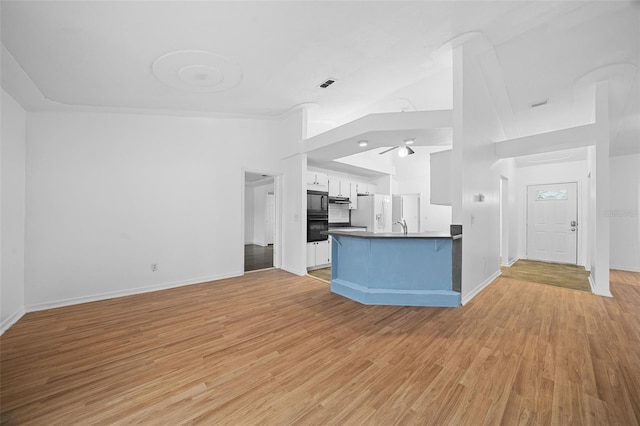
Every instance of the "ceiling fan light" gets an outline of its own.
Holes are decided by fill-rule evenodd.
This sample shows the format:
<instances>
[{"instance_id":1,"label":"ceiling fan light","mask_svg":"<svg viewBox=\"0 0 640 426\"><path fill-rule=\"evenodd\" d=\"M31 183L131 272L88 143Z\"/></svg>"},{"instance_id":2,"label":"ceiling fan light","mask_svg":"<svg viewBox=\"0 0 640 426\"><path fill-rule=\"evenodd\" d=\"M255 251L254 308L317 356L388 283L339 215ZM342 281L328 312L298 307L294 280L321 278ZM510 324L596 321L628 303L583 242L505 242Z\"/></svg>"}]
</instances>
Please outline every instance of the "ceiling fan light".
<instances>
[{"instance_id":1,"label":"ceiling fan light","mask_svg":"<svg viewBox=\"0 0 640 426\"><path fill-rule=\"evenodd\" d=\"M410 147L404 146L402 148L401 146L398 152L398 156L402 158L415 153Z\"/></svg>"}]
</instances>

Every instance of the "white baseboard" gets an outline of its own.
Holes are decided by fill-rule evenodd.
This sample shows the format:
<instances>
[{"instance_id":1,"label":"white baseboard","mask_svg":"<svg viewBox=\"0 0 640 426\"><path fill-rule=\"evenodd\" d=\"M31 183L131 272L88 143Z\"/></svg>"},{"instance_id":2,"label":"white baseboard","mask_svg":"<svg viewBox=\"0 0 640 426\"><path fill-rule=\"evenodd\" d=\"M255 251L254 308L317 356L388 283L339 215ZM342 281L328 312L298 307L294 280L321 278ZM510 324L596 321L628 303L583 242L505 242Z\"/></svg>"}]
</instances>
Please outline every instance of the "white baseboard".
<instances>
[{"instance_id":1,"label":"white baseboard","mask_svg":"<svg viewBox=\"0 0 640 426\"><path fill-rule=\"evenodd\" d=\"M19 320L26 312L24 307L21 307L19 310L9 317L4 320L0 325L0 335L1 335Z\"/></svg>"},{"instance_id":2,"label":"white baseboard","mask_svg":"<svg viewBox=\"0 0 640 426\"><path fill-rule=\"evenodd\" d=\"M461 304L464 305L474 298L477 295L486 287L494 281L498 277L501 275L501 272L498 270L491 276L484 281L474 289L461 300Z\"/></svg>"},{"instance_id":3,"label":"white baseboard","mask_svg":"<svg viewBox=\"0 0 640 426\"><path fill-rule=\"evenodd\" d=\"M301 271L297 270L298 269L289 268L285 266L281 266L281 269L285 271L299 276L303 276L307 275L307 270L305 269Z\"/></svg>"},{"instance_id":4,"label":"white baseboard","mask_svg":"<svg viewBox=\"0 0 640 426\"><path fill-rule=\"evenodd\" d=\"M201 283L235 277L242 276L244 272L232 272L234 273L223 274L167 283L112 292L100 293L92 295L58 300L54 301L34 304L25 306L27 312L31 312L73 305L121 297L174 288L189 285L199 284Z\"/></svg>"},{"instance_id":5,"label":"white baseboard","mask_svg":"<svg viewBox=\"0 0 640 426\"><path fill-rule=\"evenodd\" d=\"M610 269L612 269L630 272L640 272L640 267L630 266L626 266L610 265Z\"/></svg>"},{"instance_id":6,"label":"white baseboard","mask_svg":"<svg viewBox=\"0 0 640 426\"><path fill-rule=\"evenodd\" d=\"M610 291L604 292L606 293L599 292L595 290L595 284L593 280L593 275L589 275L588 279L590 286L591 292L596 295L606 297L613 297L613 296Z\"/></svg>"},{"instance_id":7,"label":"white baseboard","mask_svg":"<svg viewBox=\"0 0 640 426\"><path fill-rule=\"evenodd\" d=\"M501 266L506 267L510 267L517 262L521 258L517 257L506 263L502 263Z\"/></svg>"}]
</instances>

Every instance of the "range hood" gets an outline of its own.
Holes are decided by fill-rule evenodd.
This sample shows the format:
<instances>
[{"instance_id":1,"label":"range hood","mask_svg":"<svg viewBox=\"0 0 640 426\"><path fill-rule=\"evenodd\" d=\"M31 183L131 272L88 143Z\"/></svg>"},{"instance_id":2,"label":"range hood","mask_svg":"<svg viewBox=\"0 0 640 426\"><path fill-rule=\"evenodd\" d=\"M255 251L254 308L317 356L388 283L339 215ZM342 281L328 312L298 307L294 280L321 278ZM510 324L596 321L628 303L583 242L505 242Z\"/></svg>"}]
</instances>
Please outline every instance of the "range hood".
<instances>
[{"instance_id":1,"label":"range hood","mask_svg":"<svg viewBox=\"0 0 640 426\"><path fill-rule=\"evenodd\" d=\"M329 196L329 203L332 204L350 204L351 202L348 197L343 197Z\"/></svg>"}]
</instances>

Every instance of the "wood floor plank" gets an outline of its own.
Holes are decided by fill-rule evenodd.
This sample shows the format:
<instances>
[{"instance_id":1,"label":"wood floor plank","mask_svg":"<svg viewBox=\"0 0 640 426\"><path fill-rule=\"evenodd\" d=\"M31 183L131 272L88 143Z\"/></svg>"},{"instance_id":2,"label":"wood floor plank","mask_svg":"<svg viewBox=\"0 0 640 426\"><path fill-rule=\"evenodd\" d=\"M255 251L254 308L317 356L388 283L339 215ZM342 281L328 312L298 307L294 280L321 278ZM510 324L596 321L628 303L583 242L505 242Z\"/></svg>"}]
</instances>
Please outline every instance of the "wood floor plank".
<instances>
[{"instance_id":1,"label":"wood floor plank","mask_svg":"<svg viewBox=\"0 0 640 426\"><path fill-rule=\"evenodd\" d=\"M500 277L463 308L433 308L362 305L331 293L326 283L310 277L300 277L272 269L235 278L27 314L0 337L0 424L218 424L222 425L287 424L385 425L548 424L637 425L640 417L640 273L611 271L612 298Z\"/></svg>"}]
</instances>

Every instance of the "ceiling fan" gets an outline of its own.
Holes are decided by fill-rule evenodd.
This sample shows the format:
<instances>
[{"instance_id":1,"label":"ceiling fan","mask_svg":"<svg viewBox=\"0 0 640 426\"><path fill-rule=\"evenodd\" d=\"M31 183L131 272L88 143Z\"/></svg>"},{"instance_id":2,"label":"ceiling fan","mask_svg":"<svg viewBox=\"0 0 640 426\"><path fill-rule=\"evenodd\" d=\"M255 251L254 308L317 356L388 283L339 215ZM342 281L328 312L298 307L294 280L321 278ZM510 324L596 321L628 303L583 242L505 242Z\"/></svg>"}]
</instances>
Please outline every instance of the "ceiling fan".
<instances>
[{"instance_id":1,"label":"ceiling fan","mask_svg":"<svg viewBox=\"0 0 640 426\"><path fill-rule=\"evenodd\" d=\"M399 148L398 155L400 157L405 157L409 155L411 155L415 153L415 151L408 146L414 143L416 139L407 139L404 141L405 145L403 146L397 146L389 148L381 152L379 152L379 155L381 155Z\"/></svg>"}]
</instances>

